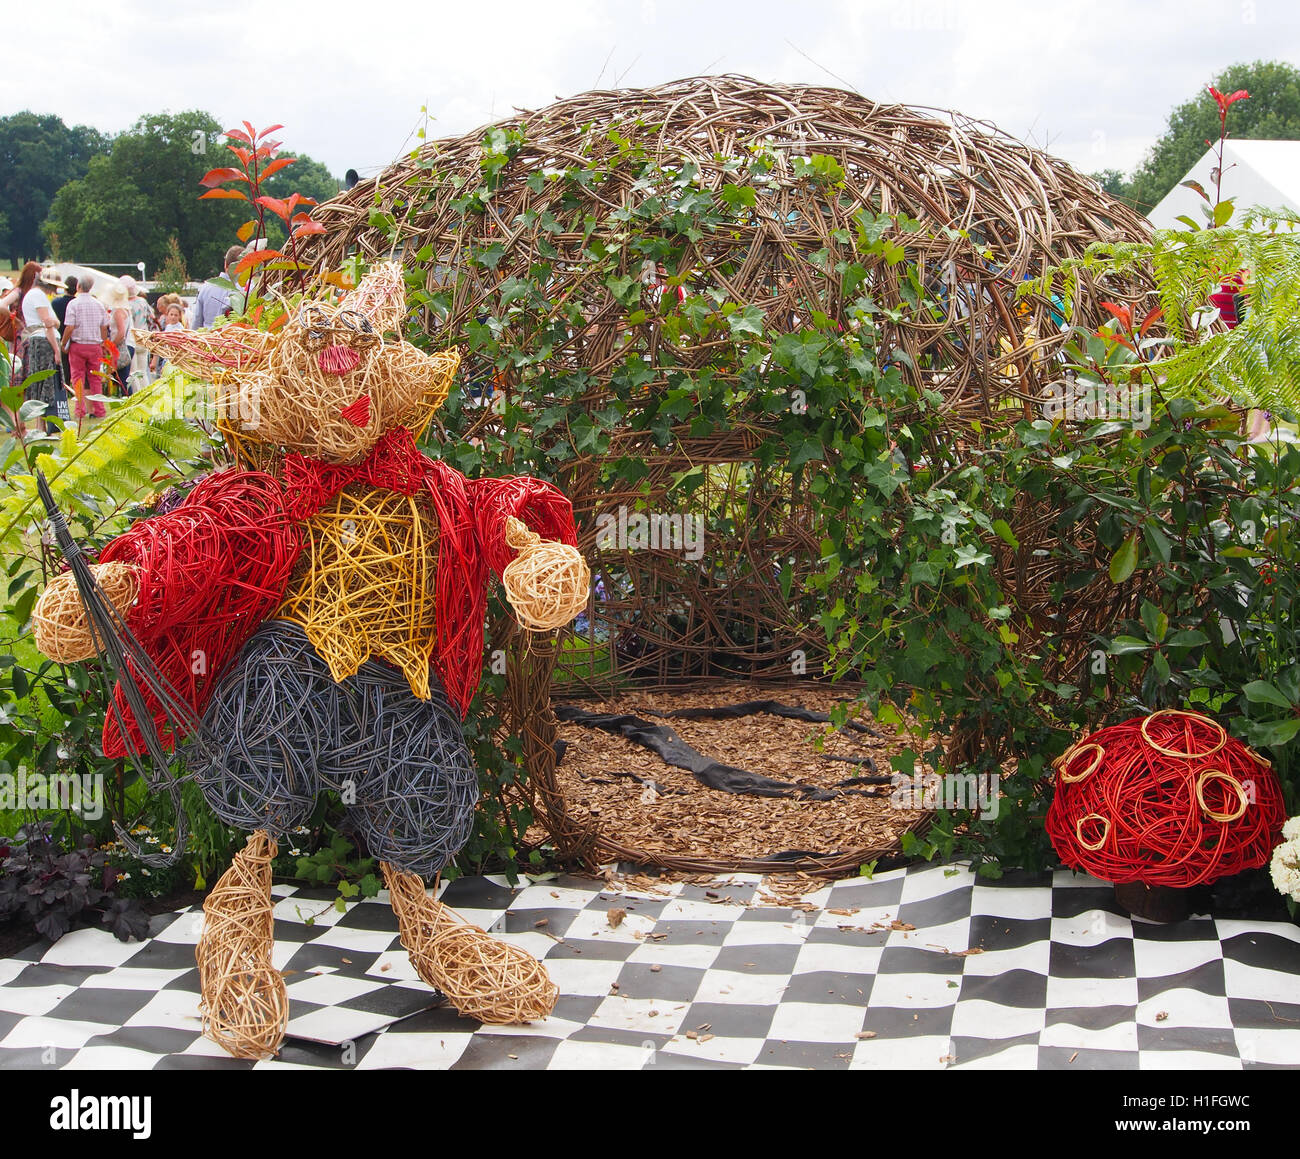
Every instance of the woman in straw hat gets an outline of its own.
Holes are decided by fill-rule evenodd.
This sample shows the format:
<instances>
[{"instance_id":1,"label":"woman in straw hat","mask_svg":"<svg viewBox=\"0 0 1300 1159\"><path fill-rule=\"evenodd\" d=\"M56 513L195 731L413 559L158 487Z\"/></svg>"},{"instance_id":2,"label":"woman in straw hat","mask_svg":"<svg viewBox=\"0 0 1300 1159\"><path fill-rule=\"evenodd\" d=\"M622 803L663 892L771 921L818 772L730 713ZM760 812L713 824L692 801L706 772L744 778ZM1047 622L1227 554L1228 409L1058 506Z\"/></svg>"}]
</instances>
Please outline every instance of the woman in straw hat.
<instances>
[{"instance_id":1,"label":"woman in straw hat","mask_svg":"<svg viewBox=\"0 0 1300 1159\"><path fill-rule=\"evenodd\" d=\"M48 419L68 417L67 402L62 376L59 325L45 288L58 289L63 283L52 274L42 270L38 262L30 261L23 267L18 284L5 301L20 316L22 325L18 353L22 361L22 382L25 401L38 400L46 405L47 431L55 429Z\"/></svg>"}]
</instances>

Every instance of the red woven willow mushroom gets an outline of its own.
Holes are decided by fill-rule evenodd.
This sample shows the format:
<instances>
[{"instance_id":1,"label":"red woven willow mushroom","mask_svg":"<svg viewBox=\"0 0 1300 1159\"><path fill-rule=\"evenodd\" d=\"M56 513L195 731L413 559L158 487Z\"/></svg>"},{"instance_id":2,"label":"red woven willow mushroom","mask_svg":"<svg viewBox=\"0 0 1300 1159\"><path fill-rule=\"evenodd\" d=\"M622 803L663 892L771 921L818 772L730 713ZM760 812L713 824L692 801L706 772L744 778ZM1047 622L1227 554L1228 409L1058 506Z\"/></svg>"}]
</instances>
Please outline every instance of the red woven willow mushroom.
<instances>
[{"instance_id":1,"label":"red woven willow mushroom","mask_svg":"<svg viewBox=\"0 0 1300 1159\"><path fill-rule=\"evenodd\" d=\"M1053 763L1058 775L1045 829L1064 864L1117 884L1141 882L1149 886L1191 887L1267 863L1286 815L1281 790L1269 762L1204 715L1169 708L1104 728L1075 743Z\"/></svg>"}]
</instances>

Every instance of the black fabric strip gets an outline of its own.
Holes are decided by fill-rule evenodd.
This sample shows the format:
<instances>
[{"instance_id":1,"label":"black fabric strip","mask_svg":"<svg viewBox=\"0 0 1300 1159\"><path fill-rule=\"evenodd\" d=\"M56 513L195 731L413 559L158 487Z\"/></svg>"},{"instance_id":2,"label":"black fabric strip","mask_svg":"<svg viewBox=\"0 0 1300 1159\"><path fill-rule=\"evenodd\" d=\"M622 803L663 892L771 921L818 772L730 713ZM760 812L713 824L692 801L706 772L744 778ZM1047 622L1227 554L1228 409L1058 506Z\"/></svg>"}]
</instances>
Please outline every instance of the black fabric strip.
<instances>
[{"instance_id":1,"label":"black fabric strip","mask_svg":"<svg viewBox=\"0 0 1300 1159\"><path fill-rule=\"evenodd\" d=\"M764 713L786 718L821 723L830 723L830 715L801 707L788 705L772 700L756 700L732 705L682 709L658 715L674 719L733 719L749 715ZM846 721L843 728L875 737L881 736L875 730L857 721Z\"/></svg>"},{"instance_id":2,"label":"black fabric strip","mask_svg":"<svg viewBox=\"0 0 1300 1159\"><path fill-rule=\"evenodd\" d=\"M558 720L599 729L624 738L656 753L669 765L691 771L698 781L710 788L734 794L813 800L830 800L838 796L835 792L808 785L779 781L718 762L702 754L686 743L668 726L654 724L632 715L592 713L572 705L556 705L554 711Z\"/></svg>"}]
</instances>

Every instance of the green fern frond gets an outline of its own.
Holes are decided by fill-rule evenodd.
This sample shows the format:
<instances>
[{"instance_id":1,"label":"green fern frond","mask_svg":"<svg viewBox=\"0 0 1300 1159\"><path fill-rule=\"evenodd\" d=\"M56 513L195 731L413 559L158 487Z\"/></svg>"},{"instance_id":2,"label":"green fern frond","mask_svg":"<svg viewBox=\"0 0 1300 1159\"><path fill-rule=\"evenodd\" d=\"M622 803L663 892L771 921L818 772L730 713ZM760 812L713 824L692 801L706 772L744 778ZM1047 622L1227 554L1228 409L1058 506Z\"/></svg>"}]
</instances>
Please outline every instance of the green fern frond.
<instances>
[{"instance_id":1,"label":"green fern frond","mask_svg":"<svg viewBox=\"0 0 1300 1159\"><path fill-rule=\"evenodd\" d=\"M1152 372L1164 382L1167 395L1213 402L1229 399L1241 407L1291 413L1300 412L1300 214L1256 208L1243 215L1239 225L1197 230L1157 230L1149 242L1096 243L1081 257L1064 262L1056 271L1070 287L1083 274L1097 278L1146 272L1153 278L1162 312L1161 326L1168 340L1169 354L1151 363ZM1208 325L1214 311L1209 298L1227 278L1242 270L1249 271L1250 297L1244 319L1231 331L1212 332Z\"/></svg>"},{"instance_id":2,"label":"green fern frond","mask_svg":"<svg viewBox=\"0 0 1300 1159\"><path fill-rule=\"evenodd\" d=\"M96 532L107 530L102 524L158 488L160 478L183 477L200 469L194 461L211 437L187 416L207 413L210 388L187 378L176 369L110 411L108 416L79 439L73 426L65 429L57 438L32 447L31 465L44 473L57 502L84 517ZM7 560L27 551L26 537L43 514L33 475L20 466L7 471L0 485L0 549Z\"/></svg>"}]
</instances>

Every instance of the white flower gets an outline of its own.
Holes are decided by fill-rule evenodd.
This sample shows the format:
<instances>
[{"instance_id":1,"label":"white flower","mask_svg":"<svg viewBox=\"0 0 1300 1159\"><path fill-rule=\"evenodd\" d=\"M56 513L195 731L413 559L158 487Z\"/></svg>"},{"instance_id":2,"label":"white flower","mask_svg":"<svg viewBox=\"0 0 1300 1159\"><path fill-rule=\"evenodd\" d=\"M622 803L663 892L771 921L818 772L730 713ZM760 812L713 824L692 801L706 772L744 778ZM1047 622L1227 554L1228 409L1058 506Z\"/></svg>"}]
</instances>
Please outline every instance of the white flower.
<instances>
[{"instance_id":1,"label":"white flower","mask_svg":"<svg viewBox=\"0 0 1300 1159\"><path fill-rule=\"evenodd\" d=\"M148 868L142 867L141 871L144 876L151 876L151 872Z\"/></svg>"},{"instance_id":2,"label":"white flower","mask_svg":"<svg viewBox=\"0 0 1300 1159\"><path fill-rule=\"evenodd\" d=\"M119 881L126 880L130 879L132 875L128 872L122 872L118 874L117 880Z\"/></svg>"},{"instance_id":3,"label":"white flower","mask_svg":"<svg viewBox=\"0 0 1300 1159\"><path fill-rule=\"evenodd\" d=\"M165 844L161 846L161 852L169 854L172 852L172 847Z\"/></svg>"},{"instance_id":4,"label":"white flower","mask_svg":"<svg viewBox=\"0 0 1300 1159\"><path fill-rule=\"evenodd\" d=\"M1288 819L1284 824L1281 831L1284 840L1294 840L1300 837L1300 816Z\"/></svg>"},{"instance_id":5,"label":"white flower","mask_svg":"<svg viewBox=\"0 0 1300 1159\"><path fill-rule=\"evenodd\" d=\"M1274 850L1270 866L1271 877L1276 888L1284 894L1300 902L1300 838L1280 843Z\"/></svg>"},{"instance_id":6,"label":"white flower","mask_svg":"<svg viewBox=\"0 0 1300 1159\"><path fill-rule=\"evenodd\" d=\"M301 856L301 851L297 848L292 848L288 851L290 855L296 857Z\"/></svg>"}]
</instances>

